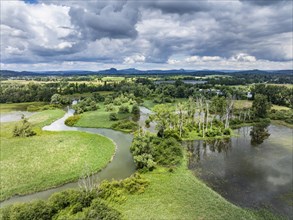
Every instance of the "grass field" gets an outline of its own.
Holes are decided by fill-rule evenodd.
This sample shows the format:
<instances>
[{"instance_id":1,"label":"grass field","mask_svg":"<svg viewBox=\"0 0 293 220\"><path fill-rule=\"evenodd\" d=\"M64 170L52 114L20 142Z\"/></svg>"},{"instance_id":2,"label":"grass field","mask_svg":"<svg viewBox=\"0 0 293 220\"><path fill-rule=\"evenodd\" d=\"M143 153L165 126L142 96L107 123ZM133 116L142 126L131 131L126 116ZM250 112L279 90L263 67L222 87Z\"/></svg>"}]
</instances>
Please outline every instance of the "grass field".
<instances>
[{"instance_id":1,"label":"grass field","mask_svg":"<svg viewBox=\"0 0 293 220\"><path fill-rule=\"evenodd\" d=\"M17 103L5 104L1 103L0 106L0 113L2 112L19 111L26 111L28 106L33 106L31 105L38 107L40 107L48 103L42 102L26 102L24 103Z\"/></svg>"},{"instance_id":2,"label":"grass field","mask_svg":"<svg viewBox=\"0 0 293 220\"><path fill-rule=\"evenodd\" d=\"M249 108L252 106L252 101L248 100L235 100L235 104L234 105L236 109ZM279 110L289 110L290 108L284 106L272 105L272 109Z\"/></svg>"},{"instance_id":3,"label":"grass field","mask_svg":"<svg viewBox=\"0 0 293 220\"><path fill-rule=\"evenodd\" d=\"M288 88L293 88L293 84L279 84L267 83L266 85L280 86L284 86Z\"/></svg>"},{"instance_id":4,"label":"grass field","mask_svg":"<svg viewBox=\"0 0 293 220\"><path fill-rule=\"evenodd\" d=\"M97 171L105 167L113 155L115 150L115 146L113 142L105 137L98 135L79 132L56 132L42 131L38 129L38 135L26 138L18 138L12 137L12 130L17 122L1 123L1 131L0 135L1 139L0 171L1 175L0 187L1 191L0 200L3 200L17 194L25 194L53 187L79 178L82 174L86 163L91 171ZM60 110L48 110L39 113L31 117L29 121L33 123L34 127L40 128L63 116L64 112Z\"/></svg>"},{"instance_id":5,"label":"grass field","mask_svg":"<svg viewBox=\"0 0 293 220\"><path fill-rule=\"evenodd\" d=\"M111 128L112 125L118 121L111 121L109 120L109 116L111 112L107 112L105 109L105 107L102 103L98 106L101 108L96 111L84 112L86 113L81 114L81 117L75 125L75 126L82 127L102 128ZM119 120L128 118L132 115L130 113L122 114L121 115L119 112L118 117Z\"/></svg>"},{"instance_id":6,"label":"grass field","mask_svg":"<svg viewBox=\"0 0 293 220\"><path fill-rule=\"evenodd\" d=\"M106 76L108 77L104 77L100 80L110 82L120 82L126 78L124 77L120 77L116 76L118 77L112 76Z\"/></svg>"},{"instance_id":7,"label":"grass field","mask_svg":"<svg viewBox=\"0 0 293 220\"><path fill-rule=\"evenodd\" d=\"M245 220L252 219L277 219L266 211L256 213L254 211L243 209L232 204L208 187L194 176L188 169L185 161L180 167L176 169L174 173L170 173L166 169L160 168L152 172L144 174L142 175L150 181L150 185L148 186L143 194L127 195L127 200L121 204L113 204L122 214L124 219L138 219L142 220L157 219L181 219L196 219L200 220L209 219L221 219L230 220L241 219Z\"/></svg>"}]
</instances>

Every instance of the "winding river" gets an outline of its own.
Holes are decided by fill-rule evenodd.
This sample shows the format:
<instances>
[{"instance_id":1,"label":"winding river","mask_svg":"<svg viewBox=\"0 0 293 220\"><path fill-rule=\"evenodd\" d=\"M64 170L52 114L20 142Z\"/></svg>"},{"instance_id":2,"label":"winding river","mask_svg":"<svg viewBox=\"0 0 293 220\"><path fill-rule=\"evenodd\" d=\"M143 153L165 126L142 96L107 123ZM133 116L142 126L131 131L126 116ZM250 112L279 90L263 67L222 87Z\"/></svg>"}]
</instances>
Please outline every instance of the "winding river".
<instances>
[{"instance_id":1,"label":"winding river","mask_svg":"<svg viewBox=\"0 0 293 220\"><path fill-rule=\"evenodd\" d=\"M68 108L67 113L61 118L52 123L51 125L43 127L43 130L50 131L81 131L95 134L99 134L104 136L114 141L116 145L116 151L112 161L103 169L99 172L93 175L93 177L98 183L106 179L110 180L113 179L118 180L126 178L133 174L135 171L135 165L132 156L129 149L133 138L131 134L124 133L119 131L111 130L113 129L93 128L69 127L64 124L65 120L69 117L73 115L74 110ZM53 193L61 191L70 188L79 188L78 180L74 182L71 182L58 187L38 192L31 194L20 196L15 196L0 203L1 207L18 202L27 202L38 199L46 199L50 197Z\"/></svg>"},{"instance_id":2,"label":"winding river","mask_svg":"<svg viewBox=\"0 0 293 220\"><path fill-rule=\"evenodd\" d=\"M203 180L212 188L228 200L235 204L245 207L254 208L268 208L289 218L293 216L293 173L292 163L293 159L293 129L287 128L283 126L270 125L269 127L244 127L237 130L238 136L229 139L210 141L194 141L186 142L187 149L190 153L189 162L189 169L195 172L196 176ZM116 152L112 161L101 171L94 175L94 178L100 181L107 179L122 179L128 177L135 172L135 165L131 154L129 150L132 140L132 135L109 129L95 128L67 127L64 123L65 119L74 114L74 110L68 109L67 113L60 119L42 129L52 131L80 131L103 135L109 138L115 142L117 146ZM26 202L38 199L46 199L52 194L70 188L75 188L79 187L77 180L76 182L68 183L58 187L28 195L20 196L15 196L0 203L1 207L10 204L18 202ZM145 121L152 112L148 109L140 106L141 116L138 122L141 127L144 127ZM143 128L149 131L155 132L155 123L151 123L149 128Z\"/></svg>"}]
</instances>

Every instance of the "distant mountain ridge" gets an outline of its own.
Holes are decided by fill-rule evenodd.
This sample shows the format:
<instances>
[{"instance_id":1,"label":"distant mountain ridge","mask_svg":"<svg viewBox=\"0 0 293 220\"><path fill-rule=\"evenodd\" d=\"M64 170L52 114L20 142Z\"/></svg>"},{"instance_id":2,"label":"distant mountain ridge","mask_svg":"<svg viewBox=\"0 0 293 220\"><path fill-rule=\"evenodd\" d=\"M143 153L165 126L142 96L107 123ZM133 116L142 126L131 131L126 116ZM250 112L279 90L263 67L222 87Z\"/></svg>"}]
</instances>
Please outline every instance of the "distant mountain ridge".
<instances>
[{"instance_id":1,"label":"distant mountain ridge","mask_svg":"<svg viewBox=\"0 0 293 220\"><path fill-rule=\"evenodd\" d=\"M293 75L293 70L247 70L238 71L236 70L233 71L229 70L191 70L179 69L163 70L139 70L134 68L124 69L119 70L115 68L108 69L96 71L74 70L62 71L20 71L4 70L0 70L1 76L8 76L12 77L23 76L56 76L61 75L59 76L82 75L165 75L169 74L174 75L178 74L179 75L211 75L218 74L222 75L237 74L280 74Z\"/></svg>"}]
</instances>

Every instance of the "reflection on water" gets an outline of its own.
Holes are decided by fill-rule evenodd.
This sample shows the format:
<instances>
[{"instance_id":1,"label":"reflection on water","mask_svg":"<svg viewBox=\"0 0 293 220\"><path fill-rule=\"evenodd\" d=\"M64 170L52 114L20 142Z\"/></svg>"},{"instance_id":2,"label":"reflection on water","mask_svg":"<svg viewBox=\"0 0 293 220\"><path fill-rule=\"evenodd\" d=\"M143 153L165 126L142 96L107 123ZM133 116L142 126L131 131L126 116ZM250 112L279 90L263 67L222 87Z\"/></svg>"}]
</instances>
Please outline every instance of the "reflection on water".
<instances>
[{"instance_id":1,"label":"reflection on water","mask_svg":"<svg viewBox=\"0 0 293 220\"><path fill-rule=\"evenodd\" d=\"M139 126L145 130L149 131L150 132L155 133L156 131L155 126L156 128L156 123L154 122L150 122L149 126L146 126L145 121L146 123L146 121L153 112L150 110L142 106L140 106L140 117L138 122Z\"/></svg>"},{"instance_id":2,"label":"reflection on water","mask_svg":"<svg viewBox=\"0 0 293 220\"><path fill-rule=\"evenodd\" d=\"M293 130L285 127L272 125L268 127L246 127L238 129L239 137L228 139L209 141L195 141L187 142L186 145L190 155L189 162L189 168L209 185L230 201L239 205L253 208L268 207L278 213L288 216L293 216L292 206L293 202L292 188L293 184L292 177L292 166Z\"/></svg>"},{"instance_id":3,"label":"reflection on water","mask_svg":"<svg viewBox=\"0 0 293 220\"><path fill-rule=\"evenodd\" d=\"M268 125L257 125L252 127L250 132L251 140L251 145L255 146L258 145L262 144L264 140L268 138L270 135L268 131Z\"/></svg>"}]
</instances>

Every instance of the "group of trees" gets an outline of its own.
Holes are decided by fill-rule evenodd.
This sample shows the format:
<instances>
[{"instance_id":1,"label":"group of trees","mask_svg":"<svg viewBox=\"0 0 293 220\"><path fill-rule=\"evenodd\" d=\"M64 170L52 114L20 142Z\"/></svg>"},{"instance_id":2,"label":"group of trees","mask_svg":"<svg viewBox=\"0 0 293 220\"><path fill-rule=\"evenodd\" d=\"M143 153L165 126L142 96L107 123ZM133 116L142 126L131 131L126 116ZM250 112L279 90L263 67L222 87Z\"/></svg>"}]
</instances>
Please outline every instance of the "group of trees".
<instances>
[{"instance_id":1,"label":"group of trees","mask_svg":"<svg viewBox=\"0 0 293 220\"><path fill-rule=\"evenodd\" d=\"M176 139L172 137L168 137L162 138L147 132L141 130L135 135L130 149L133 155L134 160L136 164L137 169L144 171L150 171L154 169L158 165L169 167L175 166L179 164L183 155L181 145Z\"/></svg>"},{"instance_id":2,"label":"group of trees","mask_svg":"<svg viewBox=\"0 0 293 220\"><path fill-rule=\"evenodd\" d=\"M181 139L183 137L188 137L191 132L196 132L197 136L204 137L212 137L230 134L229 122L232 117L233 103L232 97L225 98L223 97L216 97L211 100L213 101L208 100L203 97L198 97L196 98L190 97L186 103L176 103L175 108L169 108L165 105L158 105L154 107L155 114L150 116L150 121L155 121L157 124L158 135L162 137L169 136L177 137L177 139Z\"/></svg>"},{"instance_id":3,"label":"group of trees","mask_svg":"<svg viewBox=\"0 0 293 220\"><path fill-rule=\"evenodd\" d=\"M51 98L54 94L67 95L71 94L80 93L80 94L89 92L93 93L99 91L113 91L115 86L110 84L108 85L99 85L99 86L92 84L80 83L82 84L75 83L71 83L60 81L59 82L43 83L39 83L31 82L27 84L13 83L1 83L0 99L0 103L9 103L30 102L39 101L50 102Z\"/></svg>"},{"instance_id":4,"label":"group of trees","mask_svg":"<svg viewBox=\"0 0 293 220\"><path fill-rule=\"evenodd\" d=\"M293 108L293 88L289 88L285 86L268 85L262 84L257 84L259 85L255 85L252 90L253 94L258 95L256 94L264 95L268 98L266 99L273 104L278 105L285 106Z\"/></svg>"}]
</instances>

